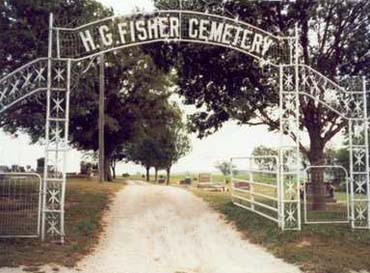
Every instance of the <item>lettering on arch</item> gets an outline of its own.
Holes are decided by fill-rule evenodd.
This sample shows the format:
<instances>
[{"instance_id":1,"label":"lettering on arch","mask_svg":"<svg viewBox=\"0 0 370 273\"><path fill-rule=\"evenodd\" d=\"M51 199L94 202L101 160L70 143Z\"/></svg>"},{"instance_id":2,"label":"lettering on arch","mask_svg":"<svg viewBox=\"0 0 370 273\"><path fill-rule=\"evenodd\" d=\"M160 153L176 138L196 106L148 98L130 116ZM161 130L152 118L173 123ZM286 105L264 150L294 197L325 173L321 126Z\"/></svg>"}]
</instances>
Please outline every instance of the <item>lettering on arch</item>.
<instances>
[{"instance_id":1,"label":"lettering on arch","mask_svg":"<svg viewBox=\"0 0 370 273\"><path fill-rule=\"evenodd\" d=\"M59 54L61 57L76 58L93 55L102 51L107 51L130 46L159 41L166 41L171 42L175 41L196 42L212 44L224 46L236 49L264 60L269 61L274 57L273 53L283 48L281 39L259 29L244 23L228 18L206 14L189 12L175 12L173 11L154 14L149 16L115 17L99 21L73 30L74 34L78 44L74 46L79 50L69 50L63 47L63 42ZM61 40L63 41L63 34L66 36L67 29L59 30Z\"/></svg>"}]
</instances>

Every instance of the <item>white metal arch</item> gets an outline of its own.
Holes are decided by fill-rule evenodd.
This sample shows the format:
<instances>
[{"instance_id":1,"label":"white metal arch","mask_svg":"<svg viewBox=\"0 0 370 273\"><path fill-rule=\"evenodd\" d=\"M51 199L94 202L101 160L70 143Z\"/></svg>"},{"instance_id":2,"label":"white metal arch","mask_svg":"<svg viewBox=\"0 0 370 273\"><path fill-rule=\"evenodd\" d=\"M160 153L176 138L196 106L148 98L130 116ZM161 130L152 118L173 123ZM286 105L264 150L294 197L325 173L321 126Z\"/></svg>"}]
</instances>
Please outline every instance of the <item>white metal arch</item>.
<instances>
[{"instance_id":1,"label":"white metal arch","mask_svg":"<svg viewBox=\"0 0 370 273\"><path fill-rule=\"evenodd\" d=\"M94 56L116 50L130 47L144 45L157 42L162 42L166 43L175 42L194 43L221 46L227 48L231 48L255 58L262 63L277 66L279 62L260 56L242 47L240 43L243 38L241 34L245 31L250 35L262 35L271 41L271 45L275 46L271 53L281 57L285 57L291 62L280 62L282 64L293 64L294 58L295 37L287 37L275 35L257 27L234 18L201 12L185 10L161 10L153 13L146 13L138 12L123 16L113 16L98 20L73 28L60 27L56 26L52 27L53 37L58 42L53 56L62 59L71 59L78 61L94 57ZM108 34L118 35L116 25L120 23L126 23L130 20L156 20L159 18L169 18L171 17L177 19L179 23L179 32L177 36L173 37L160 37L140 39L122 44L117 40L106 47L100 43L96 45L95 52L83 52L82 48L78 45L79 40L77 36L87 30L90 31L92 36L100 36L91 31L103 25L105 30L112 32ZM198 37L194 38L190 38L187 32L188 28L187 19L194 19L201 20L205 22L217 23L230 27L230 32L228 36L238 35L240 37L232 42L221 41L217 42L209 39ZM66 54L66 48L62 43L68 39L68 47L75 47L74 53ZM212 28L205 31L212 32ZM225 34L223 29L221 34ZM158 26L160 27L160 21Z\"/></svg>"},{"instance_id":2,"label":"white metal arch","mask_svg":"<svg viewBox=\"0 0 370 273\"><path fill-rule=\"evenodd\" d=\"M365 174L368 188L369 184L367 129L368 125L366 110L366 91L346 90L320 73L308 66L300 64L299 59L300 48L297 29L294 37L282 37L274 35L251 25L229 17L199 12L180 10L167 10L148 14L141 13L130 16L114 16L92 22L76 28L53 27L53 15L50 16L49 35L49 50L47 58L38 59L16 70L0 80L0 114L15 104L39 91L46 91L47 105L45 132L46 145L45 150L45 166L43 184L42 239L47 235L58 236L63 240L65 235L64 230L64 206L66 175L66 159L68 148L69 96L71 89L71 68L73 64L112 51L145 44L161 42L182 42L220 46L235 50L253 57L263 65L270 65L279 68L280 124L281 142L279 160L279 181L280 185L279 202L279 223L283 230L301 230L301 212L299 190L300 172L298 164L300 156L299 149L299 122L300 96L307 96L318 101L351 123L357 122L367 139L351 147L351 182L360 187ZM147 16L151 18L161 15L168 17L172 15L179 19L180 37L165 38L161 37L149 40L135 41L128 44L122 44L112 43L108 46L96 47L94 51L87 53L79 35L81 31L90 30L89 44L95 43L92 36L96 34L96 27L103 27L106 34L118 35L109 31L107 24L113 24L118 20ZM225 28L227 21L234 30L235 36L238 30L253 35L258 35L260 43L263 36L271 44L275 42L276 49L272 49L270 57L262 56L239 46L202 39L190 39L183 35L187 30L186 17L194 19L194 16L200 20L218 20ZM361 104L362 114L350 110L345 115L331 103L315 95L315 87L333 91L341 95L338 99L345 99ZM353 227L370 228L370 193L369 189L364 199L351 201L355 212L353 223ZM286 134L296 135L296 141L293 147L283 139ZM358 153L364 154L362 168L357 169L353 159L359 160ZM41 74L36 71L39 64L45 65ZM358 139L350 135L351 144ZM12 95L19 90L19 96ZM33 78L32 85L28 82Z\"/></svg>"}]
</instances>

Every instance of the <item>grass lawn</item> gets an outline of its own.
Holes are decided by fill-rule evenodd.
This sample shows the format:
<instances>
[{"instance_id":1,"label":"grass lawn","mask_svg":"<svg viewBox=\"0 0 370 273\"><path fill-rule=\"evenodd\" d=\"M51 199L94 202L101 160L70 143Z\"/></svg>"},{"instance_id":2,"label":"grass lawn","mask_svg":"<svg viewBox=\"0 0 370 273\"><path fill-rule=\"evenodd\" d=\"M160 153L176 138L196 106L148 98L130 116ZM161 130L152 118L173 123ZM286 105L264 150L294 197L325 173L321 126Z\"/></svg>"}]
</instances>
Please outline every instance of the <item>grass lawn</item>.
<instances>
[{"instance_id":1,"label":"grass lawn","mask_svg":"<svg viewBox=\"0 0 370 273\"><path fill-rule=\"evenodd\" d=\"M357 271L364 270L370 271L370 231L351 230L349 226L345 225L304 225L302 232L296 232L290 231L282 232L275 223L253 213L235 206L231 203L229 193L210 192L198 190L192 190L196 195L202 198L206 201L216 210L225 215L226 220L234 224L246 237L249 241L263 246L276 256L282 258L288 262L298 264L305 272L316 273L347 273L353 270Z\"/></svg>"},{"instance_id":2,"label":"grass lawn","mask_svg":"<svg viewBox=\"0 0 370 273\"><path fill-rule=\"evenodd\" d=\"M103 227L102 218L104 211L108 208L114 194L116 192L124 186L123 181L118 180L114 183L108 183L100 184L94 181L80 180L69 180L67 183L66 202L65 207L66 211L65 216L66 241L64 245L49 242L43 243L38 239L0 239L0 267L8 266L12 267L22 265L36 268L41 265L49 263L53 263L66 266L72 266L84 256L90 252L96 244Z\"/></svg>"}]
</instances>

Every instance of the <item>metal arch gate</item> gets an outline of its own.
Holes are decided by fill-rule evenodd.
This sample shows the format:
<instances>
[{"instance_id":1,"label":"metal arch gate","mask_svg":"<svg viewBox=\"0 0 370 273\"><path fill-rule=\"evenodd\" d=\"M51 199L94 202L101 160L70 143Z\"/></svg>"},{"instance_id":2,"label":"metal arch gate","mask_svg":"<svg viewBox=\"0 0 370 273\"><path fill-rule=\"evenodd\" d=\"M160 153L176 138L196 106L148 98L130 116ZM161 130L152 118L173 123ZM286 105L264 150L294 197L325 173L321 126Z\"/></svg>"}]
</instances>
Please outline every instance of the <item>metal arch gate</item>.
<instances>
[{"instance_id":1,"label":"metal arch gate","mask_svg":"<svg viewBox=\"0 0 370 273\"><path fill-rule=\"evenodd\" d=\"M280 109L280 131L282 138L279 159L280 163L279 181L282 194L279 203L282 230L299 230L301 226L299 190L298 182L300 173L297 164L291 164L299 161L299 81L299 48L297 27L294 37L278 37L253 26L237 20L222 16L183 10L169 10L165 11L157 11L156 15L161 22L161 16L165 16L169 20L178 18L179 32L175 37L170 35L163 37L148 37L143 40L132 38L131 42L123 43L122 38L122 33L118 33L121 39L116 45L112 40L112 36L117 33L108 33L109 29L116 24L120 17L111 17L72 29L51 26L51 41L54 33L57 43L55 54L58 60L68 61L67 87L68 95L70 90L71 70L71 65L87 60L93 62L95 57L114 50L155 42L185 42L215 45L229 48L251 56L260 62L261 66L269 66L276 70L279 77ZM212 26L216 23L234 26L238 34L242 31L255 33L256 37L265 41L265 45L259 50L252 44L249 48L242 44L238 44L239 39L235 38L233 42L225 42L225 35L213 34L215 41L211 41L207 38L203 40L196 36L192 27L201 21L199 18L209 21ZM285 144L284 135L295 135L297 141L293 148L291 144ZM279 57L279 63L274 65L272 58ZM98 35L102 36L100 42L96 41ZM54 55L49 51L49 58ZM74 47L69 45L75 41ZM104 32L109 34L104 38ZM215 26L214 31L218 32ZM58 233L56 229L54 233Z\"/></svg>"},{"instance_id":2,"label":"metal arch gate","mask_svg":"<svg viewBox=\"0 0 370 273\"><path fill-rule=\"evenodd\" d=\"M45 165L43 178L42 227L41 232L43 240L46 235L59 236L64 241L64 209L66 174L66 157L68 149L68 132L70 96L72 77L72 68L76 66L82 71L82 61L90 61L87 70L96 56L116 50L134 46L157 42L187 42L220 46L232 49L249 55L259 61L262 67L267 66L277 70L280 99L279 113L281 142L279 154L279 223L283 230L301 230L301 207L299 193L300 188L299 151L299 112L301 95L310 96L319 101L313 94L306 90L319 85L329 90L345 94L345 90L308 66L300 64L300 52L297 27L294 37L279 37L233 18L205 13L182 10L159 11L151 17L135 14L135 17L110 17L75 28L54 27L53 16L50 16L48 57L35 60L0 79L0 114L22 100L38 92L46 92L47 104L45 131ZM367 140L354 144L360 129L367 136L368 122L366 112L357 111L355 116L350 116L351 162L352 203L354 215L353 227L370 228L370 201ZM128 24L134 29L139 21L157 26L158 30L146 36L127 30ZM366 93L353 93L345 100L358 107L359 102L366 106ZM353 197L353 193L363 184L367 185L367 192L359 199ZM210 26L209 36L204 38L204 34L199 27L201 22ZM294 145L287 141L286 134L296 140ZM367 161L363 164L358 163L361 157ZM272 63L276 58L279 63ZM357 133L352 135L354 128ZM252 34L252 38L246 39Z\"/></svg>"}]
</instances>

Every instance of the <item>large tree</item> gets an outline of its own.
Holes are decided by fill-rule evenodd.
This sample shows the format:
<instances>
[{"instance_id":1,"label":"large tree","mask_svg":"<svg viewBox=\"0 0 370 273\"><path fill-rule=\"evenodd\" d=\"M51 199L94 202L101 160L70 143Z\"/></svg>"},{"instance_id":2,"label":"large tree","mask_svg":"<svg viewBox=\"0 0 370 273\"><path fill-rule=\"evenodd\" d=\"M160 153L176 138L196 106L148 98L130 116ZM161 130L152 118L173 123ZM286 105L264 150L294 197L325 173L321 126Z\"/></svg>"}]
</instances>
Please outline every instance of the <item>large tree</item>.
<instances>
[{"instance_id":1,"label":"large tree","mask_svg":"<svg viewBox=\"0 0 370 273\"><path fill-rule=\"evenodd\" d=\"M106 106L105 127L105 180L112 180L111 168L117 160L117 154L124 143L135 136L144 122L142 120L158 120L157 116L153 115L161 106L163 94L160 90L165 90L169 82L165 73L154 65L150 57L138 48L134 48L111 53L105 55L105 102ZM0 4L3 22L0 42L4 44L0 51L2 64L0 73L6 73L24 63L40 56L47 56L47 39L49 12L54 12L57 21L68 21L68 26L107 16L112 14L111 10L105 8L100 4L91 0L64 1L60 0L52 3L36 1L6 1ZM71 93L70 118L70 143L77 149L87 151L98 149L98 100L99 88L97 58L89 67L88 62L82 64L85 74L79 70L73 74L73 89ZM44 136L45 128L46 99L44 92L36 96L28 99L1 115L0 120L0 127L9 132L21 131L29 134L34 142L38 141ZM8 40L5 36L15 39L13 49L4 42ZM72 71L78 68L75 64ZM90 67L89 71L84 69Z\"/></svg>"},{"instance_id":2,"label":"large tree","mask_svg":"<svg viewBox=\"0 0 370 273\"><path fill-rule=\"evenodd\" d=\"M160 135L158 141L160 149L159 159L156 168L162 167L166 170L167 178L166 182L168 186L170 182L171 168L176 163L190 151L191 145L188 133L182 120L178 119L173 122L168 124L164 129Z\"/></svg>"},{"instance_id":3,"label":"large tree","mask_svg":"<svg viewBox=\"0 0 370 273\"><path fill-rule=\"evenodd\" d=\"M167 183L169 183L171 166L175 163L190 150L190 141L183 120L183 114L179 107L175 103L171 103L167 101L163 105L162 109L155 112L155 116L159 119L154 123L148 122L142 126L141 134L140 134L127 145L126 152L129 160L140 164L146 168L146 180L150 181L149 172L150 168L154 166L155 172L155 180L157 181L158 170L165 169L167 173Z\"/></svg>"},{"instance_id":4,"label":"large tree","mask_svg":"<svg viewBox=\"0 0 370 273\"><path fill-rule=\"evenodd\" d=\"M60 26L68 25L73 26L79 23L92 21L101 18L112 15L113 11L105 7L100 3L94 0L55 0L51 1L29 0L4 0L0 2L0 75L7 73L30 61L40 57L47 57L48 49L48 39L49 13L53 13L55 20L54 24Z\"/></svg>"},{"instance_id":5,"label":"large tree","mask_svg":"<svg viewBox=\"0 0 370 273\"><path fill-rule=\"evenodd\" d=\"M140 49L131 49L106 55L106 66L105 70L106 78L105 85L106 83L105 105L106 109L105 116L105 179L109 181L112 180L111 167L115 165L117 158L125 144L131 140L137 138L145 124L158 122L159 117L155 114L160 112L167 97L167 93L162 91L168 87L169 81L167 75L155 66L151 60L150 56L143 54ZM96 151L98 148L98 128L97 124L98 114L98 97L99 91L96 74L92 72L87 75L85 80L82 80L80 85L85 86L92 83L89 89L79 88L71 99L72 104L70 122L70 132L72 145L78 149L83 150L92 150ZM91 79L95 76L95 81Z\"/></svg>"},{"instance_id":6,"label":"large tree","mask_svg":"<svg viewBox=\"0 0 370 273\"><path fill-rule=\"evenodd\" d=\"M196 1L186 1L189 9L207 10L211 12L235 16L241 20L276 34L285 36L294 34L294 25L298 25L300 43L302 47L302 63L312 67L334 81L341 75L370 75L370 33L369 29L370 1L318 1L300 0L290 3L282 1L273 2L240 0L236 1ZM265 124L273 131L279 131L279 122L274 117L272 109L276 109L279 102L278 87L266 84L275 73L263 74L258 63L250 57L229 49L219 47L182 44L170 46L162 45L158 54L158 46L146 49L157 57L158 63L167 67L174 65L179 70L178 91L185 99L185 103L196 105L199 110L191 116L192 128L202 137L212 133L219 129L224 122L234 118L242 124L254 125ZM305 97L300 97L300 128L307 132L310 141L309 148L300 143L301 150L308 158L311 165L323 165L325 160L325 148L328 142L347 125L346 121L325 107ZM325 207L322 178L314 182L314 208L321 209ZM158 7L175 8L177 1L167 0L155 0ZM323 97L325 90L320 88L318 96ZM179 57L177 62L172 62L174 54Z\"/></svg>"}]
</instances>

